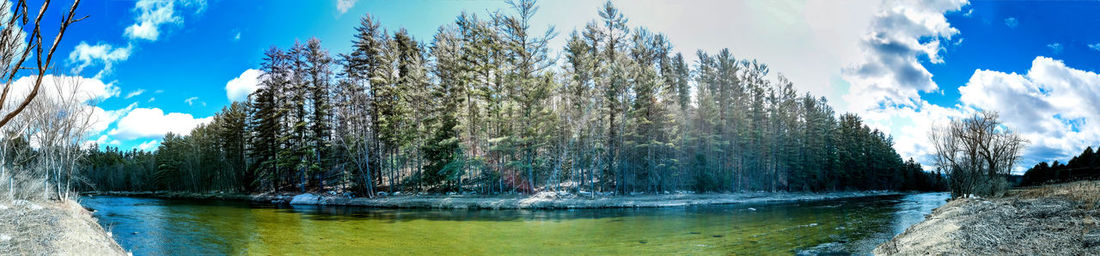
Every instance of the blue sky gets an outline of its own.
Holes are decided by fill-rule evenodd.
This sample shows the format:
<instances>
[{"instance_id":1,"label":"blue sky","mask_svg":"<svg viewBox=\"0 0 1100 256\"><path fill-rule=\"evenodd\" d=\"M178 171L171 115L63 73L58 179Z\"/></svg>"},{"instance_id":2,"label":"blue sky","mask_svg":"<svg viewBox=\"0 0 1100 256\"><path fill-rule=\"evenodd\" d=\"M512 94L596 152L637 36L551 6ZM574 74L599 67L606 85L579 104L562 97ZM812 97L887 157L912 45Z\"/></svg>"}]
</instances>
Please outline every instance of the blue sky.
<instances>
[{"instance_id":1,"label":"blue sky","mask_svg":"<svg viewBox=\"0 0 1100 256\"><path fill-rule=\"evenodd\" d=\"M1007 126L1032 141L1021 166L1029 166L1040 160L1068 157L1089 145L1100 145L1100 126L1091 123L1100 118L1095 102L1100 102L1100 32L1100 2L1068 1L1053 2L940 0L915 2L863 0L857 1L699 1L617 1L632 27L643 26L669 35L675 47L693 60L696 48L712 52L728 46L738 58L755 58L771 65L773 78L781 74L791 79L798 89L828 98L837 111L859 113L869 125L893 135L900 155L931 165L927 136L928 128L982 109L1000 112ZM58 51L60 65L102 85L97 102L104 124L89 140L125 148L153 148L166 131L185 132L229 104L233 95L242 95L255 87L255 75L264 50L272 46L284 48L297 41L317 37L334 54L348 51L355 26L363 14L372 13L390 31L405 27L420 41L428 40L441 25L448 25L463 11L482 15L507 6L503 1L351 1L124 0L83 2L78 13L91 17L73 26ZM560 34L550 45L556 53L568 33L597 17L599 1L540 1L541 10L535 17L535 32L554 25ZM56 1L52 10L58 14L68 1Z\"/></svg>"}]
</instances>

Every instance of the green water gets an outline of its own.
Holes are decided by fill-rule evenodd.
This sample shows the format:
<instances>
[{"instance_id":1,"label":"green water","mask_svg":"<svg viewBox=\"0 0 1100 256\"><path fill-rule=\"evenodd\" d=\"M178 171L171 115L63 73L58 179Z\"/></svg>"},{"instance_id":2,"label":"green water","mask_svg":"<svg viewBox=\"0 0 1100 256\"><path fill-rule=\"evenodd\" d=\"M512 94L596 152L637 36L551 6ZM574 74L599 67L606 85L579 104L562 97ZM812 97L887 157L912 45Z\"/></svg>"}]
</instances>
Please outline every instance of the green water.
<instances>
[{"instance_id":1,"label":"green water","mask_svg":"<svg viewBox=\"0 0 1100 256\"><path fill-rule=\"evenodd\" d=\"M205 202L102 196L82 198L82 204L95 210L95 216L123 247L137 255L499 255L643 255L666 254L710 255L811 254L867 254L875 246L923 219L923 215L943 204L948 194L935 193L804 203L737 205L643 209L548 210L536 211L512 210L404 210L343 207L293 207L285 208L236 202Z\"/></svg>"}]
</instances>

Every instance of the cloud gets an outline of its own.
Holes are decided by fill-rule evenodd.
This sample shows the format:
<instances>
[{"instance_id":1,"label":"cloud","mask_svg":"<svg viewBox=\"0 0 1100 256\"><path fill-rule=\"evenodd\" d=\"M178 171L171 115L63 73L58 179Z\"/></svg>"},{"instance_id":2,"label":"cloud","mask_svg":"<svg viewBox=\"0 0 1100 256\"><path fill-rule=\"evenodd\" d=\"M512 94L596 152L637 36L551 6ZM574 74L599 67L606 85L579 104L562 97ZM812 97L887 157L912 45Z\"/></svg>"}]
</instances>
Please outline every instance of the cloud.
<instances>
[{"instance_id":1,"label":"cloud","mask_svg":"<svg viewBox=\"0 0 1100 256\"><path fill-rule=\"evenodd\" d=\"M159 141L157 140L151 140L140 144L138 147L139 150L146 151L148 152L156 150L159 146Z\"/></svg>"},{"instance_id":2,"label":"cloud","mask_svg":"<svg viewBox=\"0 0 1100 256\"><path fill-rule=\"evenodd\" d=\"M143 89L138 89L127 94L124 98L127 99L143 94L146 91Z\"/></svg>"},{"instance_id":3,"label":"cloud","mask_svg":"<svg viewBox=\"0 0 1100 256\"><path fill-rule=\"evenodd\" d=\"M107 130L110 126L112 124L120 118L128 113L137 107L137 103L135 102L122 109L110 110L105 110L97 106L93 110L92 114L94 123L91 128L90 134L98 134Z\"/></svg>"},{"instance_id":4,"label":"cloud","mask_svg":"<svg viewBox=\"0 0 1100 256\"><path fill-rule=\"evenodd\" d=\"M962 116L973 111L966 108L931 104L921 98L920 94L939 91L939 87L932 79L932 74L923 66L921 59L926 58L929 63L938 64L944 61L940 55L942 50L941 41L949 44L962 42L961 38L953 42L952 38L959 35L959 31L946 21L945 13L960 11L968 2L961 0L940 0L928 2L885 2L876 13L860 43L862 51L858 59L842 71L843 80L848 83L848 91L841 98L839 109L843 112L852 112L860 115L868 126L882 131L893 136L896 151L904 158L913 158L928 168L932 168L931 148L928 144L927 134L932 125L949 122L950 118Z\"/></svg>"},{"instance_id":5,"label":"cloud","mask_svg":"<svg viewBox=\"0 0 1100 256\"><path fill-rule=\"evenodd\" d=\"M62 99L73 99L82 103L71 110L77 113L81 113L81 119L87 113L88 128L82 136L101 135L95 140L85 140L82 145L87 146L94 144L106 145L109 141L100 134L108 129L112 124L128 111L134 108L137 104L132 104L125 108L114 110L106 110L96 105L97 102L119 96L119 89L112 84L103 82L99 79L74 76L63 76L47 75L42 77L42 83L34 100L39 103L45 103ZM9 107L22 101L30 93L37 76L25 76L17 79L12 83L9 97L17 100L7 101L8 107L4 108L4 114L15 107ZM21 119L36 118L32 116L23 114L16 117Z\"/></svg>"},{"instance_id":6,"label":"cloud","mask_svg":"<svg viewBox=\"0 0 1100 256\"><path fill-rule=\"evenodd\" d=\"M80 101L85 102L103 100L113 97L118 96L120 92L119 88L110 83L106 83L96 78L89 78L73 76L63 76L47 75L42 78L42 82L39 93L37 97L44 97L55 98L61 95L68 95L73 94L80 98ZM9 97L21 99L27 95L32 89L37 76L25 76L19 78L14 82ZM74 87L74 83L80 85ZM76 92L71 91L75 88Z\"/></svg>"},{"instance_id":7,"label":"cloud","mask_svg":"<svg viewBox=\"0 0 1100 256\"><path fill-rule=\"evenodd\" d=\"M128 59L131 53L131 45L124 48L120 47L115 47L108 44L100 43L94 45L90 45L82 41L74 49L70 54L68 61L73 64L77 65L74 69L74 73L81 73L84 68L94 65L103 65L103 69L96 74L95 77L100 77L104 74L110 72L114 63Z\"/></svg>"},{"instance_id":8,"label":"cloud","mask_svg":"<svg viewBox=\"0 0 1100 256\"><path fill-rule=\"evenodd\" d=\"M1061 54L1063 50L1063 46L1059 43L1052 43L1047 45L1047 47L1051 49L1052 53L1056 55Z\"/></svg>"},{"instance_id":9,"label":"cloud","mask_svg":"<svg viewBox=\"0 0 1100 256\"><path fill-rule=\"evenodd\" d=\"M949 40L960 32L946 21L945 12L959 11L968 2L957 0L941 0L930 2L897 2L883 6L871 23L870 31L864 37L861 43L863 50L863 60L844 70L844 79L850 83L849 93L843 97L850 111L862 111L886 105L917 107L921 104L919 92L935 92L939 88L932 79L932 75L920 62L919 57L925 57L932 63L943 63L940 53L941 49L941 40Z\"/></svg>"},{"instance_id":10,"label":"cloud","mask_svg":"<svg viewBox=\"0 0 1100 256\"><path fill-rule=\"evenodd\" d=\"M338 13L342 15L343 14L350 10L355 5L358 0L336 0L337 8Z\"/></svg>"},{"instance_id":11,"label":"cloud","mask_svg":"<svg viewBox=\"0 0 1100 256\"><path fill-rule=\"evenodd\" d=\"M225 87L227 98L231 101L243 101L247 100L249 94L250 94L259 88L260 75L261 76L263 72L255 69L246 69L242 74L228 82Z\"/></svg>"},{"instance_id":12,"label":"cloud","mask_svg":"<svg viewBox=\"0 0 1100 256\"><path fill-rule=\"evenodd\" d=\"M154 97L150 97L147 102L151 102L155 101L156 98Z\"/></svg>"},{"instance_id":13,"label":"cloud","mask_svg":"<svg viewBox=\"0 0 1100 256\"><path fill-rule=\"evenodd\" d=\"M1019 24L1017 19L1013 17L1009 17L1004 20L1004 23L1007 27L1015 29Z\"/></svg>"},{"instance_id":14,"label":"cloud","mask_svg":"<svg viewBox=\"0 0 1100 256\"><path fill-rule=\"evenodd\" d=\"M125 36L132 40L141 39L152 41L156 41L160 35L159 26L166 23L177 24L182 23L182 18L175 15L175 1L153 0L140 0L135 5L133 10L139 14L135 19L135 23L127 27L124 32Z\"/></svg>"},{"instance_id":15,"label":"cloud","mask_svg":"<svg viewBox=\"0 0 1100 256\"><path fill-rule=\"evenodd\" d=\"M1041 161L1047 161L1053 158L1067 158L1078 153L1086 147L1100 145L1100 108L1089 107L1100 101L1100 76L1096 73L1068 67L1062 61L1040 56L1035 58L1026 74L1007 73L989 70L976 70L965 86L959 88L961 102L968 107L997 111L1002 114L1001 119L1007 127L1014 130L1031 142L1021 163L1017 167L1017 173Z\"/></svg>"},{"instance_id":16,"label":"cloud","mask_svg":"<svg viewBox=\"0 0 1100 256\"><path fill-rule=\"evenodd\" d=\"M194 101L198 100L200 98L196 97L191 97L184 100L188 105L193 105Z\"/></svg>"},{"instance_id":17,"label":"cloud","mask_svg":"<svg viewBox=\"0 0 1100 256\"><path fill-rule=\"evenodd\" d=\"M773 81L780 72L792 81L798 90L837 100L845 91L840 78L842 68L848 65L861 53L859 43L882 0L854 0L839 4L828 1L740 1L700 0L696 1L616 1L615 5L621 9L631 27L643 27L666 34L673 42L673 52L681 52L688 63L695 63L697 49L713 54L724 48L729 48L738 59L755 59L768 64L772 71L769 76ZM589 22L598 18L597 11L604 1L539 1L540 11L532 18L535 24L554 24L560 33L550 45L564 45L569 30L582 29ZM533 32L542 33L544 26L532 26Z\"/></svg>"},{"instance_id":18,"label":"cloud","mask_svg":"<svg viewBox=\"0 0 1100 256\"><path fill-rule=\"evenodd\" d=\"M242 33L238 32L234 35L233 40L234 41L239 41L241 38L241 34Z\"/></svg>"},{"instance_id":19,"label":"cloud","mask_svg":"<svg viewBox=\"0 0 1100 256\"><path fill-rule=\"evenodd\" d=\"M195 118L191 114L181 113L164 113L160 108L136 108L129 112L123 117L118 122L115 129L111 130L107 135L123 140L131 140L141 138L160 138L165 134L170 132L183 135L187 134L196 126L210 122L213 117L199 118Z\"/></svg>"},{"instance_id":20,"label":"cloud","mask_svg":"<svg viewBox=\"0 0 1100 256\"><path fill-rule=\"evenodd\" d=\"M1096 43L1086 45L1090 48L1090 49L1098 51L1100 51L1100 42Z\"/></svg>"}]
</instances>

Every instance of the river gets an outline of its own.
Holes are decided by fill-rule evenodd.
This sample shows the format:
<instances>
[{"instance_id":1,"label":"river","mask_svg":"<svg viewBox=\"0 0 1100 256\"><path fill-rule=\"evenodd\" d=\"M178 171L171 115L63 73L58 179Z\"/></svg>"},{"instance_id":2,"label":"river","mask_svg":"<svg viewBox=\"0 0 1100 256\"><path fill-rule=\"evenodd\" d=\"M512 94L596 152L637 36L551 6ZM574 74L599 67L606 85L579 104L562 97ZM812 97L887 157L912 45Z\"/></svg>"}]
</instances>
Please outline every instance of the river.
<instances>
[{"instance_id":1,"label":"river","mask_svg":"<svg viewBox=\"0 0 1100 256\"><path fill-rule=\"evenodd\" d=\"M933 209L945 203L948 193L927 193L907 195L782 204L743 204L664 208L550 210L464 210L378 209L347 207L277 207L272 205L227 201L210 202L106 196L85 197L80 200L84 206L95 210L94 215L123 247L135 255L391 255L498 255L502 254L545 255L643 255L666 254L716 255L737 254L869 254L874 247L922 220Z\"/></svg>"}]
</instances>

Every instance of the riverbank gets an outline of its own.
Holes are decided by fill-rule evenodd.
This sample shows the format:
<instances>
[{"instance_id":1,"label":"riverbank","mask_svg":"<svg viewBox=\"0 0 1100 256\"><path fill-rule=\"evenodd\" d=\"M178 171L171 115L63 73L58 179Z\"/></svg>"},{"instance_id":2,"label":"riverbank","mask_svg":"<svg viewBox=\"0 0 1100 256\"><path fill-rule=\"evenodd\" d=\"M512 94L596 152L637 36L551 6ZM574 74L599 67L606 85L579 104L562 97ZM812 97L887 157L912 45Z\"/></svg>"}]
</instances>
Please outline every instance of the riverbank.
<instances>
[{"instance_id":1,"label":"riverbank","mask_svg":"<svg viewBox=\"0 0 1100 256\"><path fill-rule=\"evenodd\" d=\"M863 191L859 192L798 193L779 192L775 193L763 192L706 194L685 193L663 194L650 194L623 196L599 196L594 198L566 193L545 192L532 195L497 195L491 196L469 195L406 195L384 196L373 198L356 198L307 194L292 195L288 194L276 195L252 195L217 193L210 194L169 192L106 192L91 195L106 195L198 200L244 200L261 203L304 205L356 206L380 208L424 208L447 209L558 209L675 207L705 205L732 204L775 203L832 200L864 197L900 195L905 193L888 191Z\"/></svg>"},{"instance_id":2,"label":"riverbank","mask_svg":"<svg viewBox=\"0 0 1100 256\"><path fill-rule=\"evenodd\" d=\"M1100 255L1100 181L1081 181L1077 182L1011 190L1004 197L987 199L973 198L954 200L935 210L924 221L909 228L903 233L873 250L875 255Z\"/></svg>"},{"instance_id":3,"label":"riverbank","mask_svg":"<svg viewBox=\"0 0 1100 256\"><path fill-rule=\"evenodd\" d=\"M33 202L21 200L13 201L0 201L0 253L4 255L128 255L96 221L90 212L73 200L42 202Z\"/></svg>"}]
</instances>

